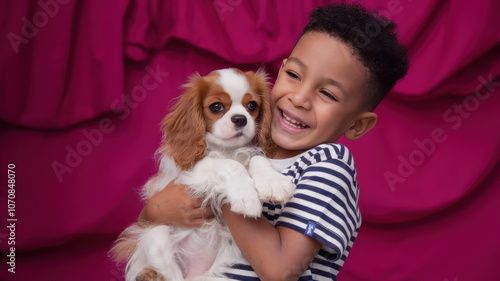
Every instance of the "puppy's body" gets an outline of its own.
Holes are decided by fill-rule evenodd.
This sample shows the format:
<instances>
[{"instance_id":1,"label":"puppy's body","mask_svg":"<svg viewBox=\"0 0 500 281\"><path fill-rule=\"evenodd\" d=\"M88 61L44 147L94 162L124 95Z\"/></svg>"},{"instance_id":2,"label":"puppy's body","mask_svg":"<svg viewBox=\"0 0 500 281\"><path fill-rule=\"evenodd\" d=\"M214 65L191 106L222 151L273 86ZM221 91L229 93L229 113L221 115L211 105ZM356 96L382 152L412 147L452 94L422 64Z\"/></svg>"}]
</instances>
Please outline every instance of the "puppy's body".
<instances>
[{"instance_id":1,"label":"puppy's body","mask_svg":"<svg viewBox=\"0 0 500 281\"><path fill-rule=\"evenodd\" d=\"M149 280L184 280L196 276L217 276L222 277L225 269L243 258L224 223L220 208L223 202L230 202L232 211L251 217L258 217L261 213L262 201L272 200L278 202L284 202L292 196L294 187L289 179L274 170L263 154L271 149L269 127L271 116L266 78L263 73L243 72L233 69L225 69L213 72L204 77L194 76L172 112L168 114L163 123L164 141L159 150L161 160L158 174L151 178L143 188L144 199L148 199L176 178L176 183L189 186L192 197L205 198L205 203L211 206L216 218L208 222L201 228L191 229L162 225L148 225L144 223L136 223L125 230L113 248L113 253L117 259L127 259L126 280L135 280L140 276Z\"/></svg>"}]
</instances>

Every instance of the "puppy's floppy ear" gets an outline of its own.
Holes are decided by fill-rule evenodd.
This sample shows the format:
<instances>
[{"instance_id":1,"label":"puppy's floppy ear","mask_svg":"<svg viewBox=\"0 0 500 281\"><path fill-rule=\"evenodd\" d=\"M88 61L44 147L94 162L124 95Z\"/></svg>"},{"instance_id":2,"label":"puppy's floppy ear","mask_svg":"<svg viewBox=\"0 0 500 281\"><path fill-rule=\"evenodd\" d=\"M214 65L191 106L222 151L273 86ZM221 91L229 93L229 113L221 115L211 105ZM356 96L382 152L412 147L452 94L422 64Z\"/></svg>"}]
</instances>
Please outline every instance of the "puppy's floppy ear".
<instances>
[{"instance_id":1,"label":"puppy's floppy ear","mask_svg":"<svg viewBox=\"0 0 500 281\"><path fill-rule=\"evenodd\" d=\"M182 87L186 89L170 112L164 119L161 126L164 139L161 147L160 152L172 158L179 167L183 170L189 169L199 160L204 156L206 145L205 139L206 125L203 115L203 103L204 93L208 90L209 84L199 74L195 74L190 77L189 82Z\"/></svg>"},{"instance_id":2,"label":"puppy's floppy ear","mask_svg":"<svg viewBox=\"0 0 500 281\"><path fill-rule=\"evenodd\" d=\"M261 106L259 115L256 121L256 135L254 139L253 144L263 149L267 157L270 157L274 154L276 146L272 140L270 127L271 123L272 113L270 97L270 86L268 81L269 79L267 74L263 68L261 68L256 72L251 72L251 71L244 73L249 81L250 87L255 94L261 99Z\"/></svg>"}]
</instances>

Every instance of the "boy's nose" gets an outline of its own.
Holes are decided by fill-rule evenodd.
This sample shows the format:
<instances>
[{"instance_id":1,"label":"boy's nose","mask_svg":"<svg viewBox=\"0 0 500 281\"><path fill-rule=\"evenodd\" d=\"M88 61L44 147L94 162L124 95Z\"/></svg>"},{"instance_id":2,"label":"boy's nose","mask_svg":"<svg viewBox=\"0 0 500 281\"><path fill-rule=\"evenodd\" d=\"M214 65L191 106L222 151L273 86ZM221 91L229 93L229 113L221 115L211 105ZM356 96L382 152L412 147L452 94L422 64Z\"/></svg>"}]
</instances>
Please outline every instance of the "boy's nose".
<instances>
[{"instance_id":1,"label":"boy's nose","mask_svg":"<svg viewBox=\"0 0 500 281\"><path fill-rule=\"evenodd\" d=\"M288 94L289 99L295 107L301 107L305 109L310 109L311 107L311 90L310 90L305 87L301 87L301 88L296 89Z\"/></svg>"}]
</instances>

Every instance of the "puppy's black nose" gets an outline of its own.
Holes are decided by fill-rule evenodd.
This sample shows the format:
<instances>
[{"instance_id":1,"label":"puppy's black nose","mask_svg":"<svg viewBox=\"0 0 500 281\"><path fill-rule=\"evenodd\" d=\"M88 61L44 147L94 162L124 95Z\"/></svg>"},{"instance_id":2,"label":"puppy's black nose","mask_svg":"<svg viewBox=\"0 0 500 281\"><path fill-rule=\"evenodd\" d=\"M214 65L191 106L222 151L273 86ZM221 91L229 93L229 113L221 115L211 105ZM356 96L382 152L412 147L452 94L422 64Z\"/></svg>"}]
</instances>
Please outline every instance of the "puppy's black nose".
<instances>
[{"instance_id":1,"label":"puppy's black nose","mask_svg":"<svg viewBox=\"0 0 500 281\"><path fill-rule=\"evenodd\" d=\"M237 128L241 128L245 126L247 124L247 120L245 116L243 115L235 115L231 117L231 121L234 123Z\"/></svg>"}]
</instances>

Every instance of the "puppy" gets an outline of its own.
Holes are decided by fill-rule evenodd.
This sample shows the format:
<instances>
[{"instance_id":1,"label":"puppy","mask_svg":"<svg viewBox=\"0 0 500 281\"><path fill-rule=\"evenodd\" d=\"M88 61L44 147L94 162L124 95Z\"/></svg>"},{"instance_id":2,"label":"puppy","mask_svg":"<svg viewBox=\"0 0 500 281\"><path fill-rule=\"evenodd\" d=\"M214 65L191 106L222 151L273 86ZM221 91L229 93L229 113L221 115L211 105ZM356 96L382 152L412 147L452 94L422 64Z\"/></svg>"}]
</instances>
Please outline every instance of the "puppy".
<instances>
[{"instance_id":1,"label":"puppy","mask_svg":"<svg viewBox=\"0 0 500 281\"><path fill-rule=\"evenodd\" d=\"M221 69L202 77L198 74L191 76L188 84L184 85L185 91L171 111L162 122L163 142L158 151L160 158L159 172L143 186L143 196L146 200L161 190L174 179L177 184L187 185L192 197L205 198L204 203L211 207L216 218L207 222L200 228L189 229L164 225L153 225L139 222L130 226L120 236L111 251L116 260L128 260L126 268L126 280L166 280L177 281L189 279L196 276L223 277L225 269L243 258L224 223L220 205L229 202L233 211L252 218L261 216L262 201L285 202L293 195L294 189L291 179L275 171L265 156L272 153L273 147L270 134L271 111L267 76L263 71L245 72L235 69Z\"/></svg>"}]
</instances>

